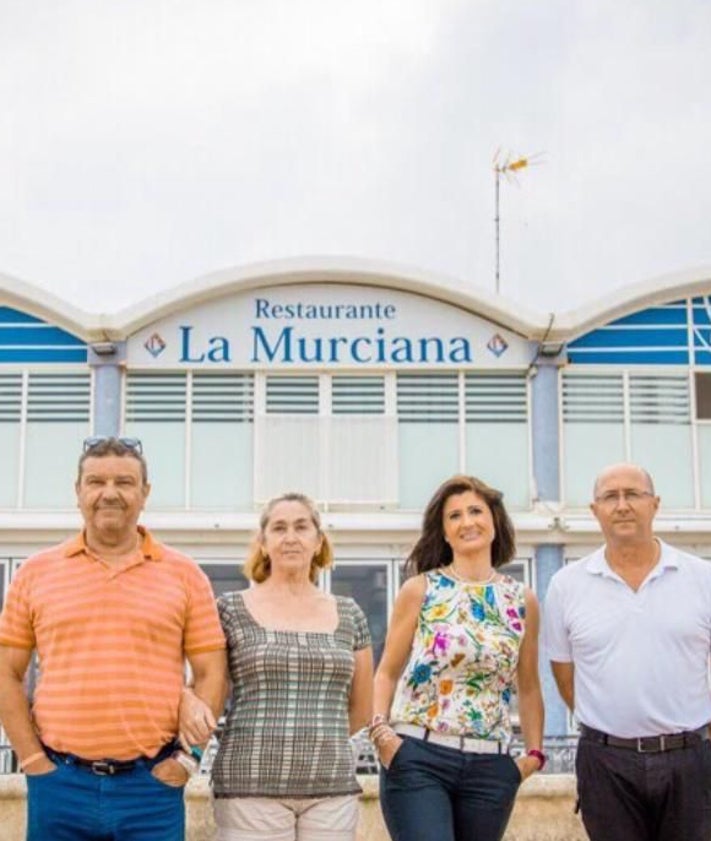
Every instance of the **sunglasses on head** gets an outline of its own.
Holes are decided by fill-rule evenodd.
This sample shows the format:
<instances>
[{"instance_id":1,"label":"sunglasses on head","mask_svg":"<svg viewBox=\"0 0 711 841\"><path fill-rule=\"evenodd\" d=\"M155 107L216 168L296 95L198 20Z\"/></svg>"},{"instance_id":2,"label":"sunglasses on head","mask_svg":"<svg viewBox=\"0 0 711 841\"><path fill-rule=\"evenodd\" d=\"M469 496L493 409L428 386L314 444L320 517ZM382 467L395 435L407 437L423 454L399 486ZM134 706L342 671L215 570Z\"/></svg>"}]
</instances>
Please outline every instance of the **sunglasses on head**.
<instances>
[{"instance_id":1,"label":"sunglasses on head","mask_svg":"<svg viewBox=\"0 0 711 841\"><path fill-rule=\"evenodd\" d=\"M86 453L104 442L112 440L117 442L140 455L143 453L142 443L140 439L132 437L117 437L105 435L103 436L92 436L83 440L83 453Z\"/></svg>"}]
</instances>

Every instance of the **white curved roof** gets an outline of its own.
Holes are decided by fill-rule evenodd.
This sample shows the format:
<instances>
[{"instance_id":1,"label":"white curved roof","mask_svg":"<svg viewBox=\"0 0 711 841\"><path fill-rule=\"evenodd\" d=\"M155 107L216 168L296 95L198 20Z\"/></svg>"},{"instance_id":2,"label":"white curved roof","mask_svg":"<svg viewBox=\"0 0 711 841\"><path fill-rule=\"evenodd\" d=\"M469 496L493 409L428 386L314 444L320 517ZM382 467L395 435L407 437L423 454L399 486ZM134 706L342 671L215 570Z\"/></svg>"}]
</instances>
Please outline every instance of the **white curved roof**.
<instances>
[{"instance_id":1,"label":"white curved roof","mask_svg":"<svg viewBox=\"0 0 711 841\"><path fill-rule=\"evenodd\" d=\"M519 305L480 288L469 287L460 280L397 265L349 257L313 256L255 264L212 273L149 298L112 316L101 316L101 323L113 338L119 339L130 335L151 323L170 314L186 310L195 305L233 293L277 285L316 283L353 284L395 289L442 301L479 315L527 338L542 338L546 333L551 317L525 310Z\"/></svg>"},{"instance_id":2,"label":"white curved roof","mask_svg":"<svg viewBox=\"0 0 711 841\"><path fill-rule=\"evenodd\" d=\"M34 316L46 322L60 327L87 342L103 338L103 333L95 317L68 304L44 290L6 274L0 273L0 304Z\"/></svg>"},{"instance_id":3,"label":"white curved roof","mask_svg":"<svg viewBox=\"0 0 711 841\"><path fill-rule=\"evenodd\" d=\"M231 268L209 274L146 299L117 313L92 314L71 306L43 289L0 272L0 304L14 308L56 325L88 342L107 339L122 340L151 323L170 314L185 311L198 304L237 292L273 286L312 283L356 284L404 291L450 304L485 318L529 339L567 341L625 315L688 296L711 294L711 266L706 265L666 274L625 287L581 307L558 314L533 312L488 290L468 285L462 280L400 265L351 257L313 256L266 262Z\"/></svg>"},{"instance_id":4,"label":"white curved roof","mask_svg":"<svg viewBox=\"0 0 711 841\"><path fill-rule=\"evenodd\" d=\"M556 319L557 328L569 342L578 336L626 315L682 298L699 295L711 294L711 266L701 266L663 275L624 287L613 294L608 294L582 307L560 314Z\"/></svg>"}]
</instances>

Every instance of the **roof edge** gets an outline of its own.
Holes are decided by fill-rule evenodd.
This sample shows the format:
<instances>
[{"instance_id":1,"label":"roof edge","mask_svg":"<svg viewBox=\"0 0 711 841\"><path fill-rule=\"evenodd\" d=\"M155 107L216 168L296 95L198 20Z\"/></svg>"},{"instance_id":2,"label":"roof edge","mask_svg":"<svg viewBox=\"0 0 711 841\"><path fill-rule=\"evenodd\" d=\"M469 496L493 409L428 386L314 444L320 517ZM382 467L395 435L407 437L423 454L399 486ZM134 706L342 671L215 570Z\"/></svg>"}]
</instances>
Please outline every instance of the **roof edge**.
<instances>
[{"instance_id":1,"label":"roof edge","mask_svg":"<svg viewBox=\"0 0 711 841\"><path fill-rule=\"evenodd\" d=\"M20 310L62 328L87 342L104 338L104 332L96 315L76 308L43 289L27 282L0 272L0 304Z\"/></svg>"},{"instance_id":2,"label":"roof edge","mask_svg":"<svg viewBox=\"0 0 711 841\"><path fill-rule=\"evenodd\" d=\"M674 299L692 296L708 290L711 285L711 265L703 265L661 275L626 286L612 294L608 294L589 304L560 314L557 320L557 329L567 335L567 340L571 341L587 332L631 313L657 305L667 303Z\"/></svg>"},{"instance_id":3,"label":"roof edge","mask_svg":"<svg viewBox=\"0 0 711 841\"><path fill-rule=\"evenodd\" d=\"M172 313L233 293L274 286L316 282L356 284L388 288L420 295L448 303L488 319L528 339L542 338L548 332L550 316L526 310L519 305L480 288L469 288L462 280L396 264L347 256L324 256L314 255L250 264L225 269L205 275L148 298L115 314L101 316L101 323L112 338L119 339L128 337L147 325Z\"/></svg>"}]
</instances>

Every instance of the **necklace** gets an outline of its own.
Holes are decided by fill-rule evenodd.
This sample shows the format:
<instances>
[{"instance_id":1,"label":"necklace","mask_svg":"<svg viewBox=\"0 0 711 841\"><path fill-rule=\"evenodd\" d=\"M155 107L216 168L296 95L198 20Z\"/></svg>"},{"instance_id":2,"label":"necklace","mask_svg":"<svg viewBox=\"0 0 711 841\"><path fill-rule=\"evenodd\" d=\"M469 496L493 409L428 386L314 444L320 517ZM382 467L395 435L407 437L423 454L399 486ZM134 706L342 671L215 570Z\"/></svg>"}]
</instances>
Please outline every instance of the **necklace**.
<instances>
[{"instance_id":1,"label":"necklace","mask_svg":"<svg viewBox=\"0 0 711 841\"><path fill-rule=\"evenodd\" d=\"M492 569L491 573L485 580L475 580L464 577L458 573L453 561L449 566L450 574L458 581L464 583L478 585L486 585L493 582L497 574L496 569Z\"/></svg>"}]
</instances>

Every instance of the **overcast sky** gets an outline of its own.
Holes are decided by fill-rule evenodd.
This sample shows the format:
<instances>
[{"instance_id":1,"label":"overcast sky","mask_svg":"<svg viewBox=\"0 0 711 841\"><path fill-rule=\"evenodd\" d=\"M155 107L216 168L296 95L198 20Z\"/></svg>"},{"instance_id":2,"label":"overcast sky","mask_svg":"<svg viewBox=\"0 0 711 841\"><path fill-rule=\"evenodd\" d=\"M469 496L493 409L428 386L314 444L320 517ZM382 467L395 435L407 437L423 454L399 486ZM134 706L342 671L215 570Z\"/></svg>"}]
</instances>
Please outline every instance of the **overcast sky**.
<instances>
[{"instance_id":1,"label":"overcast sky","mask_svg":"<svg viewBox=\"0 0 711 841\"><path fill-rule=\"evenodd\" d=\"M711 2L703 0L208 0L0 0L0 271L39 286L86 310L110 312L209 272L262 260L329 253L384 260L448 275L494 291L494 183L491 161L498 147L515 155L544 152L544 163L501 185L501 293L535 310L570 310L619 287L662 274L711 263Z\"/></svg>"}]
</instances>

